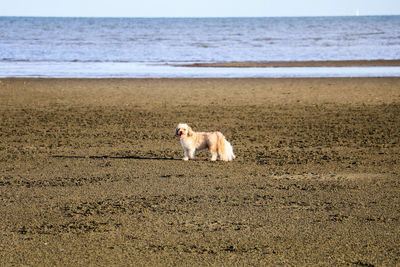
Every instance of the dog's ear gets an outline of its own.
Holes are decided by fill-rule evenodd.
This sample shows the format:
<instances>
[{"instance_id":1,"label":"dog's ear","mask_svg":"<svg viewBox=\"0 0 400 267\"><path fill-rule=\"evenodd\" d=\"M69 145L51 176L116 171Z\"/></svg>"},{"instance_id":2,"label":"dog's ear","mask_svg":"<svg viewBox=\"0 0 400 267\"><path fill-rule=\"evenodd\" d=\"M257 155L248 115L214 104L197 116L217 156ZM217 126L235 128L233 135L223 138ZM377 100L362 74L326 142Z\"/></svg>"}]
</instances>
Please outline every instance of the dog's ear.
<instances>
[{"instance_id":1,"label":"dog's ear","mask_svg":"<svg viewBox=\"0 0 400 267\"><path fill-rule=\"evenodd\" d=\"M175 130L175 135L178 135L178 132L179 128L177 126Z\"/></svg>"},{"instance_id":2,"label":"dog's ear","mask_svg":"<svg viewBox=\"0 0 400 267\"><path fill-rule=\"evenodd\" d=\"M188 127L188 131L187 135L190 136L192 136L194 132L193 131L191 127L189 125Z\"/></svg>"}]
</instances>

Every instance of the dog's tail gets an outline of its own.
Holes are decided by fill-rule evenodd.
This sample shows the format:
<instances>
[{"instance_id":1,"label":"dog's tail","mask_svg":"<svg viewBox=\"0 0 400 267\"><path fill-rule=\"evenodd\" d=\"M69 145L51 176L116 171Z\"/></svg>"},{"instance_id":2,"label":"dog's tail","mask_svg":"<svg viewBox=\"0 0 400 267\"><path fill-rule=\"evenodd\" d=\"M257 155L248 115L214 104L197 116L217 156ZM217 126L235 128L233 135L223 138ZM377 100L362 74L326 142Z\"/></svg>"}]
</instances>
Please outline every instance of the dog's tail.
<instances>
[{"instance_id":1,"label":"dog's tail","mask_svg":"<svg viewBox=\"0 0 400 267\"><path fill-rule=\"evenodd\" d=\"M235 155L234 155L232 146L231 145L226 139L224 135L222 133L218 132L217 134L218 138L218 146L217 150L219 158L224 161L230 161L234 159L235 159Z\"/></svg>"}]
</instances>

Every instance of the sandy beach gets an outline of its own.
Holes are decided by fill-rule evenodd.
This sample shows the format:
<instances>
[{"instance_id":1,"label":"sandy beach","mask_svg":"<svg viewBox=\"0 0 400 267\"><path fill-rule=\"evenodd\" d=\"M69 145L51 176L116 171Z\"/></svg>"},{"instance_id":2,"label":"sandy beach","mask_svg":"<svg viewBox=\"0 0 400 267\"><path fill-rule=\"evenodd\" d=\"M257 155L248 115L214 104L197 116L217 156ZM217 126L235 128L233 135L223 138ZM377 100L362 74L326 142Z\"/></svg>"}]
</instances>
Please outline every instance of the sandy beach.
<instances>
[{"instance_id":1,"label":"sandy beach","mask_svg":"<svg viewBox=\"0 0 400 267\"><path fill-rule=\"evenodd\" d=\"M306 79L0 79L0 266L235 266L296 265L394 266L400 263L400 78L312 78ZM178 122L187 122L197 131L220 130L231 143L237 158L232 162L211 162L209 152L199 153L195 161L182 162L183 151L174 131Z\"/></svg>"}]
</instances>

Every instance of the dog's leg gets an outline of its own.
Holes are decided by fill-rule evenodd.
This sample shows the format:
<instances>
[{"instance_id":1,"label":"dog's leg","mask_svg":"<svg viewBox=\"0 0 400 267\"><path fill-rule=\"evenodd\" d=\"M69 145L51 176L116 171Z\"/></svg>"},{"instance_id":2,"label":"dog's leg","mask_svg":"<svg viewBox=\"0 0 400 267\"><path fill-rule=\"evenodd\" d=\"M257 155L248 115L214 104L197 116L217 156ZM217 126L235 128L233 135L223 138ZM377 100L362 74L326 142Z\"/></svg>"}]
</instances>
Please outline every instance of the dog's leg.
<instances>
[{"instance_id":1,"label":"dog's leg","mask_svg":"<svg viewBox=\"0 0 400 267\"><path fill-rule=\"evenodd\" d=\"M215 146L211 146L210 149L211 157L211 161L215 161L217 160L217 156L218 156L217 150Z\"/></svg>"},{"instance_id":2,"label":"dog's leg","mask_svg":"<svg viewBox=\"0 0 400 267\"><path fill-rule=\"evenodd\" d=\"M212 154L211 161L216 161L217 160L217 156L218 156L217 152L212 152L211 150L211 156Z\"/></svg>"},{"instance_id":3,"label":"dog's leg","mask_svg":"<svg viewBox=\"0 0 400 267\"><path fill-rule=\"evenodd\" d=\"M189 158L190 159L194 160L195 156L195 150L194 149L192 150L188 150L188 154Z\"/></svg>"},{"instance_id":4,"label":"dog's leg","mask_svg":"<svg viewBox=\"0 0 400 267\"><path fill-rule=\"evenodd\" d=\"M183 160L185 161L189 160L188 150L185 149L184 151L184 155Z\"/></svg>"}]
</instances>

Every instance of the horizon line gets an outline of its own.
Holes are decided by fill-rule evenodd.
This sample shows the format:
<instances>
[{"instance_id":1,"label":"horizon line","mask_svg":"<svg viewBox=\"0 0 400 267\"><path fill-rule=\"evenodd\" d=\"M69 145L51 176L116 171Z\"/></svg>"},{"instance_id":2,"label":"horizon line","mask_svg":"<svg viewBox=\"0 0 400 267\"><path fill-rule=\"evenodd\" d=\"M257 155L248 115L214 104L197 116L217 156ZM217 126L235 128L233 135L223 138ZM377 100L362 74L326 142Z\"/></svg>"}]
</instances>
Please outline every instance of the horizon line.
<instances>
[{"instance_id":1,"label":"horizon line","mask_svg":"<svg viewBox=\"0 0 400 267\"><path fill-rule=\"evenodd\" d=\"M326 17L367 17L390 16L400 16L400 14L389 14L361 15L352 14L350 15L304 15L292 16L288 15L276 16L68 16L46 15L0 15L0 18L8 17L13 18L17 17L28 18L112 18L133 19L165 19L163 18L170 19L196 19L219 18L306 18L311 17L309 18Z\"/></svg>"}]
</instances>

